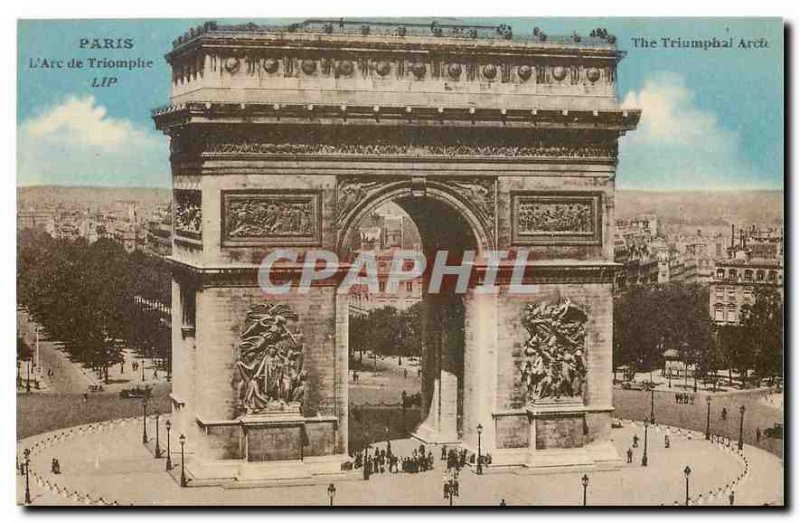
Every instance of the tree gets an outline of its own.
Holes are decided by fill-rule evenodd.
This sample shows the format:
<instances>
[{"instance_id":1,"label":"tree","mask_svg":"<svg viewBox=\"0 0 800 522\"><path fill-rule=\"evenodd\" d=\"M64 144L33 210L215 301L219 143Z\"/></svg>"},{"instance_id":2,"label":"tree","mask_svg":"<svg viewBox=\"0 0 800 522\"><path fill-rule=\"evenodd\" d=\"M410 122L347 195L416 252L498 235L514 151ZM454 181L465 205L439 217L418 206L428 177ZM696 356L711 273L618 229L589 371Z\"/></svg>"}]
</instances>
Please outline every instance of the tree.
<instances>
[{"instance_id":1,"label":"tree","mask_svg":"<svg viewBox=\"0 0 800 522\"><path fill-rule=\"evenodd\" d=\"M614 303L614 367L624 364L636 366L640 371L652 370L663 365L663 352L671 348L678 349L684 362L697 364L704 359L706 352L711 349L711 331L708 313L708 289L696 285L669 284L651 287L637 287L617 297Z\"/></svg>"},{"instance_id":2,"label":"tree","mask_svg":"<svg viewBox=\"0 0 800 522\"><path fill-rule=\"evenodd\" d=\"M755 293L753 304L746 304L741 307L740 320L742 337L745 343L750 346L754 355L752 362L754 371L759 378L768 377L772 379L777 375L782 375L783 353L783 309L782 298L776 290L769 288L758 288Z\"/></svg>"}]
</instances>

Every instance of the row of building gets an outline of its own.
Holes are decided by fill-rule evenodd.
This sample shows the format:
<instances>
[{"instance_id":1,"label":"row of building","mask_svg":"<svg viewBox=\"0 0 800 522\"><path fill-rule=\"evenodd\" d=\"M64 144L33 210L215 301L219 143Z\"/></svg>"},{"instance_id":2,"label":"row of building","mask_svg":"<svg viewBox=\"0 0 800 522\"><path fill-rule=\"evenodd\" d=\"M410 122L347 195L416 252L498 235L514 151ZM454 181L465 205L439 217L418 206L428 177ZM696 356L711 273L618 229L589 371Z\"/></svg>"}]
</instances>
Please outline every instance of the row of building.
<instances>
[{"instance_id":1,"label":"row of building","mask_svg":"<svg viewBox=\"0 0 800 522\"><path fill-rule=\"evenodd\" d=\"M716 324L738 324L742 305L753 303L756 288L771 287L783 295L783 236L781 227L752 225L738 230L732 224L728 234L716 226L697 228L693 235L679 232L668 234L662 230L656 215L645 215L633 219L616 221L615 260L623 266L617 272L615 288L619 294L631 288L672 282L708 285L710 293L709 314Z\"/></svg>"}]
</instances>

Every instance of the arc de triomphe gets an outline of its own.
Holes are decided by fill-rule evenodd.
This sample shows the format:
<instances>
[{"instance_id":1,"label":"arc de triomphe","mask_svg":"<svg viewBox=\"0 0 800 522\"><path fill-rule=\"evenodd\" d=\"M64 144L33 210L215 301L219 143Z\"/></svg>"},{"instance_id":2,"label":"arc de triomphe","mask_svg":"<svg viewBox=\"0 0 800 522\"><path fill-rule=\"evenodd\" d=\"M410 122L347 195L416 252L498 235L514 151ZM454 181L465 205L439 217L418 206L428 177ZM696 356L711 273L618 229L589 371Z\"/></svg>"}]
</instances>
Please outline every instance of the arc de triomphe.
<instances>
[{"instance_id":1,"label":"arc de triomphe","mask_svg":"<svg viewBox=\"0 0 800 522\"><path fill-rule=\"evenodd\" d=\"M187 437L187 471L194 484L279 479L314 480L314 475L338 472L348 449L348 296L336 290L340 277L317 283L306 293L265 295L258 286L258 267L264 256L277 248L326 249L346 258L347 239L359 221L379 205L392 200L406 210L419 228L425 254L431 257L438 249L529 252L524 280L535 288L524 294L509 291L509 268L500 269L494 293L426 294L423 357L423 421L415 434L424 441L462 444L475 451L480 423L482 451L492 454L492 467L614 466L619 460L608 440L612 408L612 313L614 182L619 136L636 127L640 112L621 110L616 92L616 71L623 54L604 30L591 37L511 36L508 28L312 21L287 27L205 24L178 38L166 58L172 68L171 104L153 111L156 126L170 137L173 181L173 426ZM273 279L297 281L301 265L285 262L272 272ZM475 266L478 281L486 267Z\"/></svg>"}]
</instances>

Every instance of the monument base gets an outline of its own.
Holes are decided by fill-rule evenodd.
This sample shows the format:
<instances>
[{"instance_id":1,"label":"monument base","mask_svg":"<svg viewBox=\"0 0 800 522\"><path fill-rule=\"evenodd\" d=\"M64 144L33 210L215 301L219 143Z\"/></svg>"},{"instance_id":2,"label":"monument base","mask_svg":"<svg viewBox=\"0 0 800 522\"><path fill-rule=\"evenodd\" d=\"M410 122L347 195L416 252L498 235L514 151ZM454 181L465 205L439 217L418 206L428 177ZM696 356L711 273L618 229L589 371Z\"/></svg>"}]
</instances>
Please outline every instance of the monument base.
<instances>
[{"instance_id":1,"label":"monument base","mask_svg":"<svg viewBox=\"0 0 800 522\"><path fill-rule=\"evenodd\" d=\"M348 460L348 455L341 454L324 456L308 457L302 460L291 460L260 462L248 462L241 460L216 460L193 457L186 462L186 474L188 481L188 487L204 487L211 486L229 488L270 487L301 485L328 484L332 481L361 480L363 475L358 471L342 471L342 464ZM173 469L173 475L177 480L180 476L180 467Z\"/></svg>"},{"instance_id":2,"label":"monument base","mask_svg":"<svg viewBox=\"0 0 800 522\"><path fill-rule=\"evenodd\" d=\"M423 424L417 427L415 432L410 435L414 438L417 439L426 444L451 445L459 445L461 442L456 432L442 432Z\"/></svg>"}]
</instances>

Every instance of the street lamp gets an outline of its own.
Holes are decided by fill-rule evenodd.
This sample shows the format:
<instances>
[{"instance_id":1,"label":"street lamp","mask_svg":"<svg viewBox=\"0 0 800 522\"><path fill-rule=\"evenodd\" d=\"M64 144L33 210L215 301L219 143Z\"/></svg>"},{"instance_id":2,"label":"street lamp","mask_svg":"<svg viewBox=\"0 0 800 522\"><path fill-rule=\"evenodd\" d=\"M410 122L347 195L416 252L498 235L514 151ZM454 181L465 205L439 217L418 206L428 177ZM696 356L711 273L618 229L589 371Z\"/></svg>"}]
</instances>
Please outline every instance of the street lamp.
<instances>
[{"instance_id":1,"label":"street lamp","mask_svg":"<svg viewBox=\"0 0 800 522\"><path fill-rule=\"evenodd\" d=\"M651 405L650 418L650 422L651 424L655 424L654 405L654 388L651 388Z\"/></svg>"},{"instance_id":2,"label":"street lamp","mask_svg":"<svg viewBox=\"0 0 800 522\"><path fill-rule=\"evenodd\" d=\"M147 398L144 396L142 401L143 407L143 429L142 440L143 444L147 444L148 440L146 423L147 411Z\"/></svg>"},{"instance_id":3,"label":"street lamp","mask_svg":"<svg viewBox=\"0 0 800 522\"><path fill-rule=\"evenodd\" d=\"M688 465L684 468L685 482L685 505L689 506L689 477L691 473L691 469Z\"/></svg>"},{"instance_id":4,"label":"street lamp","mask_svg":"<svg viewBox=\"0 0 800 522\"><path fill-rule=\"evenodd\" d=\"M483 471L482 467L481 444L481 436L483 428L481 424L478 424L477 428L478 442L477 470L477 474L482 474Z\"/></svg>"},{"instance_id":5,"label":"street lamp","mask_svg":"<svg viewBox=\"0 0 800 522\"><path fill-rule=\"evenodd\" d=\"M646 420L644 423L645 432L644 433L644 449L641 464L642 466L646 467L648 464L647 448L648 442L648 428L649 424Z\"/></svg>"},{"instance_id":6,"label":"street lamp","mask_svg":"<svg viewBox=\"0 0 800 522\"><path fill-rule=\"evenodd\" d=\"M156 437L155 444L155 459L161 458L162 454L160 447L159 440L159 414L156 414L155 421L155 433Z\"/></svg>"},{"instance_id":7,"label":"street lamp","mask_svg":"<svg viewBox=\"0 0 800 522\"><path fill-rule=\"evenodd\" d=\"M180 483L181 487L187 487L187 481L185 473L185 446L186 438L184 434L179 435L179 440L181 448L181 472Z\"/></svg>"},{"instance_id":8,"label":"street lamp","mask_svg":"<svg viewBox=\"0 0 800 522\"><path fill-rule=\"evenodd\" d=\"M333 506L333 503L336 492L336 488L334 484L330 483L327 489L327 493L329 497L330 502L330 506Z\"/></svg>"},{"instance_id":9,"label":"street lamp","mask_svg":"<svg viewBox=\"0 0 800 522\"><path fill-rule=\"evenodd\" d=\"M706 440L710 440L710 416L711 396L707 395L706 399L707 405L707 423L706 427L705 438Z\"/></svg>"},{"instance_id":10,"label":"street lamp","mask_svg":"<svg viewBox=\"0 0 800 522\"><path fill-rule=\"evenodd\" d=\"M167 454L166 467L166 471L170 471L172 468L171 456L170 439L171 421L168 419L166 423L167 439Z\"/></svg>"},{"instance_id":11,"label":"street lamp","mask_svg":"<svg viewBox=\"0 0 800 522\"><path fill-rule=\"evenodd\" d=\"M587 506L587 489L589 482L589 478L585 473L581 479L581 481L583 488L583 506Z\"/></svg>"},{"instance_id":12,"label":"street lamp","mask_svg":"<svg viewBox=\"0 0 800 522\"><path fill-rule=\"evenodd\" d=\"M29 475L30 455L30 451L27 447L24 451L25 467L25 504L30 504L31 500L29 482Z\"/></svg>"},{"instance_id":13,"label":"street lamp","mask_svg":"<svg viewBox=\"0 0 800 522\"><path fill-rule=\"evenodd\" d=\"M738 445L738 449L741 451L743 448L743 419L746 407L742 404L739 409L740 411L740 428Z\"/></svg>"}]
</instances>

